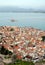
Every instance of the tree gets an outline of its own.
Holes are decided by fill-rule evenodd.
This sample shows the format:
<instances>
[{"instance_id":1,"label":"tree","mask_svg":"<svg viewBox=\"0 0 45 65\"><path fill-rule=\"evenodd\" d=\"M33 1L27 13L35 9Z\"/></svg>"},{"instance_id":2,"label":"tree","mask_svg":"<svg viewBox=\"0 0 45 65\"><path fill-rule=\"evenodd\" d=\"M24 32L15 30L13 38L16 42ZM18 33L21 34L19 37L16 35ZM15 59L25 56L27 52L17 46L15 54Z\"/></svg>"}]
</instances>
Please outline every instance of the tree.
<instances>
[{"instance_id":1,"label":"tree","mask_svg":"<svg viewBox=\"0 0 45 65\"><path fill-rule=\"evenodd\" d=\"M12 52L6 49L2 46L0 52L2 54L7 55L9 55L7 54L12 55Z\"/></svg>"},{"instance_id":2,"label":"tree","mask_svg":"<svg viewBox=\"0 0 45 65\"><path fill-rule=\"evenodd\" d=\"M42 36L42 41L45 41L45 36Z\"/></svg>"}]
</instances>

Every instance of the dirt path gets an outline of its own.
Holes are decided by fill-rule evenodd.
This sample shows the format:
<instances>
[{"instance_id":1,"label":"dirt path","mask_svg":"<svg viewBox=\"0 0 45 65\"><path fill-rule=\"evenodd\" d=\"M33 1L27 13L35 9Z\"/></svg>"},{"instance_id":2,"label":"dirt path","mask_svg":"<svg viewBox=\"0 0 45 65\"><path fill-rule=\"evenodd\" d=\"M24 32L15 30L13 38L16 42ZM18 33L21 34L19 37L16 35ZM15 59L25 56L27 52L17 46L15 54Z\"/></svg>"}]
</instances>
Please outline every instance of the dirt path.
<instances>
[{"instance_id":1,"label":"dirt path","mask_svg":"<svg viewBox=\"0 0 45 65\"><path fill-rule=\"evenodd\" d=\"M12 62L11 58L7 59L4 58L5 55L0 54L0 58L1 57L4 59L2 61L5 63L11 63ZM1 63L0 65L2 65Z\"/></svg>"},{"instance_id":2,"label":"dirt path","mask_svg":"<svg viewBox=\"0 0 45 65\"><path fill-rule=\"evenodd\" d=\"M8 64L9 63L13 62L10 60L12 59L4 59L3 62Z\"/></svg>"}]
</instances>

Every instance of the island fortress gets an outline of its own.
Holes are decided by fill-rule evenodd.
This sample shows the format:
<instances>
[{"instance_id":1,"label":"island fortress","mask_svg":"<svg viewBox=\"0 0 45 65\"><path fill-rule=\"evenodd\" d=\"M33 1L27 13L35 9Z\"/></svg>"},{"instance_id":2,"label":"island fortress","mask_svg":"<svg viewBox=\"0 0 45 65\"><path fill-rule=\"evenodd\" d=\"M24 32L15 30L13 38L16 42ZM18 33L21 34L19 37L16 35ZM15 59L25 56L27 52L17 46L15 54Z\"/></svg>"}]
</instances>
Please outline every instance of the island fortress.
<instances>
[{"instance_id":1,"label":"island fortress","mask_svg":"<svg viewBox=\"0 0 45 65\"><path fill-rule=\"evenodd\" d=\"M3 45L4 48L10 51L15 54L16 54L17 58L20 59L24 59L25 57L25 60L33 58L33 59L38 58L39 60L42 56L44 59L45 55L45 31L39 30L41 29L37 29L30 27L22 27L8 26L0 26L0 49Z\"/></svg>"}]
</instances>

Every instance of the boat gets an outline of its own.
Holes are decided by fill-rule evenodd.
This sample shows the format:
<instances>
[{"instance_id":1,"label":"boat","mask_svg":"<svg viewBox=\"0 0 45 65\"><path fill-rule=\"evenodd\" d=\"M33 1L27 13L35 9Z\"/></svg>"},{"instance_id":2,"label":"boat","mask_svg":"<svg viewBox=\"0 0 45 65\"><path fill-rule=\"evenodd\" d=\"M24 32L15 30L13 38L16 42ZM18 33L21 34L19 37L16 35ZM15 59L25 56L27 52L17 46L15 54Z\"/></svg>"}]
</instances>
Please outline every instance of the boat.
<instances>
[{"instance_id":1,"label":"boat","mask_svg":"<svg viewBox=\"0 0 45 65\"><path fill-rule=\"evenodd\" d=\"M11 22L16 22L16 20L15 19L11 19Z\"/></svg>"},{"instance_id":2,"label":"boat","mask_svg":"<svg viewBox=\"0 0 45 65\"><path fill-rule=\"evenodd\" d=\"M15 22L15 20L13 19L11 19L11 22Z\"/></svg>"}]
</instances>

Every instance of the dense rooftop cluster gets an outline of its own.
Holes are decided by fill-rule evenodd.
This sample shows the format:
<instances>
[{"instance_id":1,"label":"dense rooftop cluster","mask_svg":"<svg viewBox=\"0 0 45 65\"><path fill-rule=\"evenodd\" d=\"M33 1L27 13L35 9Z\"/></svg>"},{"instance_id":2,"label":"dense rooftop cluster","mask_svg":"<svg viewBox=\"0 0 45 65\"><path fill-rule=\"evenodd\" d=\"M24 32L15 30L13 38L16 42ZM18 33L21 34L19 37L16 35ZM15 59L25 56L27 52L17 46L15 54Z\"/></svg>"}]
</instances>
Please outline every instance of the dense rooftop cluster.
<instances>
[{"instance_id":1,"label":"dense rooftop cluster","mask_svg":"<svg viewBox=\"0 0 45 65\"><path fill-rule=\"evenodd\" d=\"M19 27L11 26L13 27L7 26L0 26L0 46L2 46L7 49L13 53L15 53L16 54L18 59L24 59L25 57L25 60L30 59L32 59L33 57L33 59L37 58L41 58L41 57L45 56L45 31L39 30L40 29L36 29L29 27ZM44 39L43 40L43 38L44 38Z\"/></svg>"}]
</instances>

